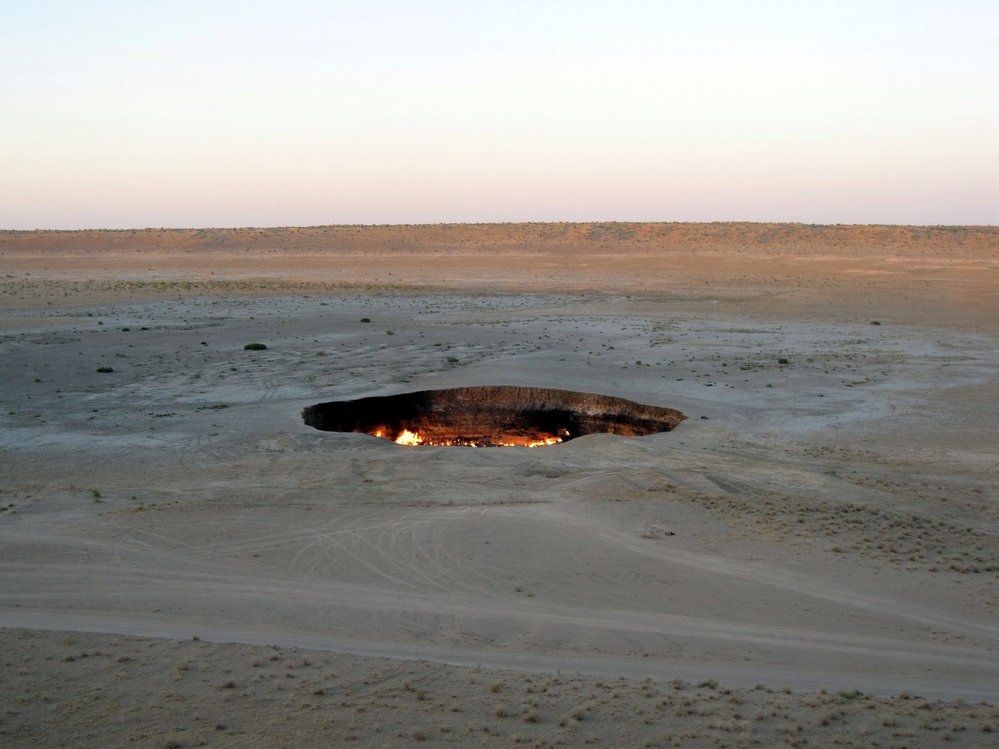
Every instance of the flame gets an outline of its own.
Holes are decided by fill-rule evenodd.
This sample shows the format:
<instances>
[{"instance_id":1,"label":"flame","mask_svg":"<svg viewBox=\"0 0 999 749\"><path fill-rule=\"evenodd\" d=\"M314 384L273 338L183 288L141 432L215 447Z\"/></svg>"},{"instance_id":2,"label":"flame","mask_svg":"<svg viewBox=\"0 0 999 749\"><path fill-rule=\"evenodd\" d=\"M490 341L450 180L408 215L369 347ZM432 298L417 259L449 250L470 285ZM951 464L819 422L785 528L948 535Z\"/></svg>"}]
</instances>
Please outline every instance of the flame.
<instances>
[{"instance_id":1,"label":"flame","mask_svg":"<svg viewBox=\"0 0 999 749\"><path fill-rule=\"evenodd\" d=\"M499 446L512 447L528 447L530 448L548 446L564 442L561 437L553 436L551 437L543 437L538 439L516 442L504 442L498 443Z\"/></svg>"},{"instance_id":2,"label":"flame","mask_svg":"<svg viewBox=\"0 0 999 749\"><path fill-rule=\"evenodd\" d=\"M398 444L403 445L420 445L424 443L423 437L418 433L403 429L402 433L397 436L394 441Z\"/></svg>"},{"instance_id":3,"label":"flame","mask_svg":"<svg viewBox=\"0 0 999 749\"><path fill-rule=\"evenodd\" d=\"M533 439L525 437L514 438L510 441L493 442L489 441L480 441L472 438L438 439L428 438L422 434L404 428L395 438L391 436L392 432L382 426L369 433L376 437L391 440L400 445L413 446L427 445L432 446L462 446L475 448L492 446L515 447L540 447L558 444L564 441L562 436L548 435L539 435Z\"/></svg>"},{"instance_id":4,"label":"flame","mask_svg":"<svg viewBox=\"0 0 999 749\"><path fill-rule=\"evenodd\" d=\"M528 442L525 446L530 447L536 447L547 446L562 443L562 437L545 437L545 438Z\"/></svg>"}]
</instances>

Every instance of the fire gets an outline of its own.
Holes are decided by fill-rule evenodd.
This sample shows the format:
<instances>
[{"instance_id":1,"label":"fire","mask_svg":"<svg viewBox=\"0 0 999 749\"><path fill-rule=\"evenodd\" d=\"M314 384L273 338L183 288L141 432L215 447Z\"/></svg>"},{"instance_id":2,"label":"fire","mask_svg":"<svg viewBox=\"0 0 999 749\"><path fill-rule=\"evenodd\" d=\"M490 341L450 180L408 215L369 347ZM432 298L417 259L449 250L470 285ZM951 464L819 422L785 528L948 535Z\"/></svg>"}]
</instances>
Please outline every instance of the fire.
<instances>
[{"instance_id":1,"label":"fire","mask_svg":"<svg viewBox=\"0 0 999 749\"><path fill-rule=\"evenodd\" d=\"M403 429L402 433L393 440L398 444L403 445L420 445L424 443L423 437L418 433Z\"/></svg>"},{"instance_id":2,"label":"fire","mask_svg":"<svg viewBox=\"0 0 999 749\"><path fill-rule=\"evenodd\" d=\"M495 441L485 438L458 437L451 439L429 437L418 432L404 429L393 438L394 430L390 430L384 427L380 427L369 433L376 437L393 441L397 444L409 446L461 446L477 448L493 446L512 447L528 447L533 448L558 444L564 441L562 436L547 434L542 434L531 437L509 435L504 441Z\"/></svg>"},{"instance_id":3,"label":"fire","mask_svg":"<svg viewBox=\"0 0 999 749\"><path fill-rule=\"evenodd\" d=\"M533 448L553 445L562 443L564 441L559 437L546 437L540 439L516 442L503 442L495 443L499 446L508 447L524 447Z\"/></svg>"},{"instance_id":4,"label":"fire","mask_svg":"<svg viewBox=\"0 0 999 749\"><path fill-rule=\"evenodd\" d=\"M545 438L528 442L525 446L528 447L536 447L547 446L562 443L562 437L545 437Z\"/></svg>"}]
</instances>

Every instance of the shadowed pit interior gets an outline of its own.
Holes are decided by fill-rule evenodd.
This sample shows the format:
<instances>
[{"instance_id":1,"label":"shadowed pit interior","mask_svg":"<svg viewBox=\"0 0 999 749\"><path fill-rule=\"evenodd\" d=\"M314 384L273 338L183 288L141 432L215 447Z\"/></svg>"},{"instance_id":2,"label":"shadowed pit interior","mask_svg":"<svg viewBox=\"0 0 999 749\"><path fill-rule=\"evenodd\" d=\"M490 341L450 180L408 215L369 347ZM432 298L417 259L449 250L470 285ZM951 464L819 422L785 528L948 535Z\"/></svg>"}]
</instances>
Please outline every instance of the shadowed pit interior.
<instances>
[{"instance_id":1,"label":"shadowed pit interior","mask_svg":"<svg viewBox=\"0 0 999 749\"><path fill-rule=\"evenodd\" d=\"M554 389L508 386L482 386L424 391L315 404L302 410L306 425L325 431L365 433L402 444L486 447L506 446L537 447L561 443L587 434L606 433L628 436L638 436L670 431L687 417L677 410L634 402L618 397Z\"/></svg>"}]
</instances>

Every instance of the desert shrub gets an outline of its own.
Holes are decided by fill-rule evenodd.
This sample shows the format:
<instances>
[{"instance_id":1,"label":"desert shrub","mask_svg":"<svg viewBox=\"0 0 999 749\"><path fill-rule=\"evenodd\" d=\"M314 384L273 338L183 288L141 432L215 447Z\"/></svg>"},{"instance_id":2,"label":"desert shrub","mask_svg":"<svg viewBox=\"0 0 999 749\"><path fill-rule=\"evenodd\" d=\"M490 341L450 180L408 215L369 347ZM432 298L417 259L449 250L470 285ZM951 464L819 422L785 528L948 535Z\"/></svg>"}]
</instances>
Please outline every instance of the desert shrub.
<instances>
[{"instance_id":1,"label":"desert shrub","mask_svg":"<svg viewBox=\"0 0 999 749\"><path fill-rule=\"evenodd\" d=\"M249 350L254 351L261 350L265 350L269 347L262 343L252 342L244 345L244 350Z\"/></svg>"},{"instance_id":2,"label":"desert shrub","mask_svg":"<svg viewBox=\"0 0 999 749\"><path fill-rule=\"evenodd\" d=\"M860 698L864 696L862 692L855 689L850 691L838 691L837 696L844 700L854 700Z\"/></svg>"},{"instance_id":3,"label":"desert shrub","mask_svg":"<svg viewBox=\"0 0 999 749\"><path fill-rule=\"evenodd\" d=\"M114 372L114 368L107 366L101 366L96 369L96 372L101 373L110 373Z\"/></svg>"}]
</instances>

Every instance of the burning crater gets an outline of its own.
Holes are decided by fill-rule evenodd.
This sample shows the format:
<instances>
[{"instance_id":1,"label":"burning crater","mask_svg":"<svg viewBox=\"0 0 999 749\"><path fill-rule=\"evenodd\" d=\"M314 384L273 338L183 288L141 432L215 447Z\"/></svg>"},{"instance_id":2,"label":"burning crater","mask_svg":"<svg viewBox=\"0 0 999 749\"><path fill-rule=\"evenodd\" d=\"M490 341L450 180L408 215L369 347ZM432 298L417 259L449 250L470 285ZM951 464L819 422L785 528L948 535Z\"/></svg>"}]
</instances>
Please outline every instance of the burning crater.
<instances>
[{"instance_id":1,"label":"burning crater","mask_svg":"<svg viewBox=\"0 0 999 749\"><path fill-rule=\"evenodd\" d=\"M304 408L302 416L306 424L320 430L365 433L401 444L484 447L505 446L538 447L560 443L588 434L607 433L628 436L638 436L669 431L686 418L680 411L642 404L616 397L552 389L505 386L484 386L436 390L322 403Z\"/></svg>"}]
</instances>

